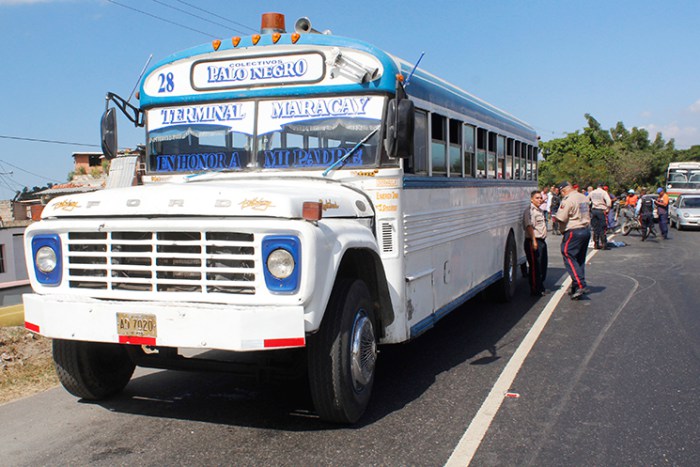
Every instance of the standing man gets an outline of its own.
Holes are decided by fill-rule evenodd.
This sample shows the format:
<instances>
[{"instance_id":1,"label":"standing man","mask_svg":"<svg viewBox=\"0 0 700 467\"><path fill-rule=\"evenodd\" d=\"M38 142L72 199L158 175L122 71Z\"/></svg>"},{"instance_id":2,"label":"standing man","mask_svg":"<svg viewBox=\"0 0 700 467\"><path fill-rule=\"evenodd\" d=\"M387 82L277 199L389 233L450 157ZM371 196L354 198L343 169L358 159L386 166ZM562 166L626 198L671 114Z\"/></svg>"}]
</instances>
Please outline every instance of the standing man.
<instances>
[{"instance_id":1,"label":"standing man","mask_svg":"<svg viewBox=\"0 0 700 467\"><path fill-rule=\"evenodd\" d=\"M558 210L561 200L561 198L558 187L554 186L551 188L552 198L550 209L550 213L552 222L552 231L553 235L560 235L558 224L556 220L555 216Z\"/></svg>"},{"instance_id":2,"label":"standing man","mask_svg":"<svg viewBox=\"0 0 700 467\"><path fill-rule=\"evenodd\" d=\"M542 201L539 208L544 214L545 222L545 226L549 219L551 200L548 186L545 186L541 193L542 197Z\"/></svg>"},{"instance_id":3,"label":"standing man","mask_svg":"<svg viewBox=\"0 0 700 467\"><path fill-rule=\"evenodd\" d=\"M548 257L546 244L547 226L544 214L540 207L544 202L543 195L536 190L531 192L531 204L524 210L522 223L525 235L524 247L529 268L528 275L528 280L530 287L530 294L533 296L544 296L546 293L544 286L544 282L547 272Z\"/></svg>"},{"instance_id":4,"label":"standing man","mask_svg":"<svg viewBox=\"0 0 700 467\"><path fill-rule=\"evenodd\" d=\"M640 191L640 195L636 207L636 213L639 217L639 221L642 227L642 241L645 241L649 234L656 236L653 227L653 215L654 201L652 197L646 195L646 189L642 188Z\"/></svg>"},{"instance_id":5,"label":"standing man","mask_svg":"<svg viewBox=\"0 0 700 467\"><path fill-rule=\"evenodd\" d=\"M657 193L658 193L658 197L655 201L657 208L658 215L659 219L659 227L661 231L662 236L664 240L668 240L668 212L669 198L667 194L663 188L658 188Z\"/></svg>"},{"instance_id":6,"label":"standing man","mask_svg":"<svg viewBox=\"0 0 700 467\"><path fill-rule=\"evenodd\" d=\"M594 249L605 249L607 245L606 231L607 227L606 216L611 207L611 200L609 195L603 188L603 183L599 182L596 189L589 192L588 198L591 204L591 223L593 231Z\"/></svg>"},{"instance_id":7,"label":"standing man","mask_svg":"<svg viewBox=\"0 0 700 467\"><path fill-rule=\"evenodd\" d=\"M586 286L585 275L585 261L588 244L590 240L590 216L588 198L572 188L567 180L558 185L562 198L556 217L563 235L561 246L561 251L565 266L572 280L570 292L571 300L577 300L589 291Z\"/></svg>"}]
</instances>

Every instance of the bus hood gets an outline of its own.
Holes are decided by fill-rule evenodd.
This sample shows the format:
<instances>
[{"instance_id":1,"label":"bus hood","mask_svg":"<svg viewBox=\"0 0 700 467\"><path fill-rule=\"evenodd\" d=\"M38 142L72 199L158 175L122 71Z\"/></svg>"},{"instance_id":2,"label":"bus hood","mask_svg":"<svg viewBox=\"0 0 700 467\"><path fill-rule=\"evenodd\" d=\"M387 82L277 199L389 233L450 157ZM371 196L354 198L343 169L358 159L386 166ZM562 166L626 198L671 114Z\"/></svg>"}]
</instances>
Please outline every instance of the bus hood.
<instances>
[{"instance_id":1,"label":"bus hood","mask_svg":"<svg viewBox=\"0 0 700 467\"><path fill-rule=\"evenodd\" d=\"M150 217L177 216L226 216L292 218L301 218L303 202L321 202L323 210L323 217L369 217L374 215L373 209L367 197L360 192L339 183L309 178L300 179L278 178L255 179L158 184L103 190L84 194L59 197L49 201L42 213L42 219L61 217L145 216Z\"/></svg>"}]
</instances>

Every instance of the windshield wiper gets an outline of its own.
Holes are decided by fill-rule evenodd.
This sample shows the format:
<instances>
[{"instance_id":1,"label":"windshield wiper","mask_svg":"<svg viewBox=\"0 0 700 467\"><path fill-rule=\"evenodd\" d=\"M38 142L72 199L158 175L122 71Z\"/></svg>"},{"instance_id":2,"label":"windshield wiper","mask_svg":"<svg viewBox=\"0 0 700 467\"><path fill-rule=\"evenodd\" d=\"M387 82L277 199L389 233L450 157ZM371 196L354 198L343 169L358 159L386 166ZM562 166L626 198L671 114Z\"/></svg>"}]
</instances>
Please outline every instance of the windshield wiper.
<instances>
[{"instance_id":1,"label":"windshield wiper","mask_svg":"<svg viewBox=\"0 0 700 467\"><path fill-rule=\"evenodd\" d=\"M324 171L321 175L325 176L336 167L340 165L346 161L359 147L363 145L377 132L379 128L376 128L361 140L342 157L331 165L326 169Z\"/></svg>"}]
</instances>

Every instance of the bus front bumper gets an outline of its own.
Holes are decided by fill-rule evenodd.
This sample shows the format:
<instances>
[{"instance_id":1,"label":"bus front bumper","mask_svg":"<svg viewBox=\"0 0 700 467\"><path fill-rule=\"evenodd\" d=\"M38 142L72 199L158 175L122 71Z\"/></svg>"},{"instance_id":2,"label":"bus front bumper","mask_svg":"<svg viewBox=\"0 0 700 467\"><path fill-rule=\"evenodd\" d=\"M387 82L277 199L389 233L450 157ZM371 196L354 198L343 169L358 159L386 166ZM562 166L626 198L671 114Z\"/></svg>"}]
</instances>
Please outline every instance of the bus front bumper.
<instances>
[{"instance_id":1,"label":"bus front bumper","mask_svg":"<svg viewBox=\"0 0 700 467\"><path fill-rule=\"evenodd\" d=\"M24 294L25 328L47 337L72 340L169 347L215 349L238 351L248 351L300 347L305 346L304 318L303 306L265 307L194 303L174 303L96 300L82 297Z\"/></svg>"}]
</instances>

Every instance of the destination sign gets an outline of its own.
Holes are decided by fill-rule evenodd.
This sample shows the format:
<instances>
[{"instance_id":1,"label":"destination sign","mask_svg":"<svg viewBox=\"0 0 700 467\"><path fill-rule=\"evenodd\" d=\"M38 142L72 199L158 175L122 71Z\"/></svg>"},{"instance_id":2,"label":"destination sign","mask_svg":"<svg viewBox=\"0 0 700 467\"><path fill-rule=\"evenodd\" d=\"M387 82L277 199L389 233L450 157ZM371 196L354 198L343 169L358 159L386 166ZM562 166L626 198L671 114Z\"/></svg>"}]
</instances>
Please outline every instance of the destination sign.
<instances>
[{"instance_id":1,"label":"destination sign","mask_svg":"<svg viewBox=\"0 0 700 467\"><path fill-rule=\"evenodd\" d=\"M192 83L195 90L227 89L242 87L296 83L314 83L322 80L325 72L324 57L319 53L305 53L252 58L246 58L215 60L209 60L197 62L192 66Z\"/></svg>"}]
</instances>

